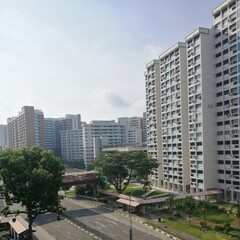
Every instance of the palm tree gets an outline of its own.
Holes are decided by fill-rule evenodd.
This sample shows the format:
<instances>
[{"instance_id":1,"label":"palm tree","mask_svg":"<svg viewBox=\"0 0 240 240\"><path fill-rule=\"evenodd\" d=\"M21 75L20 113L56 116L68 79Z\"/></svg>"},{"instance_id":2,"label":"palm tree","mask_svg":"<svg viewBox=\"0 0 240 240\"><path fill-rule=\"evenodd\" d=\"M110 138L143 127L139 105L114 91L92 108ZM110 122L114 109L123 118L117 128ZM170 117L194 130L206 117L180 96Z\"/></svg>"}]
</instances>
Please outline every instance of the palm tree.
<instances>
[{"instance_id":1,"label":"palm tree","mask_svg":"<svg viewBox=\"0 0 240 240\"><path fill-rule=\"evenodd\" d=\"M190 218L194 209L195 209L196 203L195 205L195 201L192 196L188 195L190 196L186 196L183 200L183 205L185 212L188 216L189 220L189 225L191 225Z\"/></svg>"},{"instance_id":2,"label":"palm tree","mask_svg":"<svg viewBox=\"0 0 240 240\"><path fill-rule=\"evenodd\" d=\"M239 201L235 204L236 208L236 216L238 220L238 224L239 224L240 214L240 201L238 200Z\"/></svg>"},{"instance_id":3,"label":"palm tree","mask_svg":"<svg viewBox=\"0 0 240 240\"><path fill-rule=\"evenodd\" d=\"M174 216L173 217L174 213L174 210L176 201L175 203L175 197L172 195L171 194L168 198L167 200L166 198L166 204L168 208L170 214L171 212L172 215L172 219Z\"/></svg>"},{"instance_id":4,"label":"palm tree","mask_svg":"<svg viewBox=\"0 0 240 240\"><path fill-rule=\"evenodd\" d=\"M197 206L201 211L203 218L202 230L204 231L206 226L206 218L207 210L208 210L210 206L208 201L204 200L200 200L197 204Z\"/></svg>"}]
</instances>

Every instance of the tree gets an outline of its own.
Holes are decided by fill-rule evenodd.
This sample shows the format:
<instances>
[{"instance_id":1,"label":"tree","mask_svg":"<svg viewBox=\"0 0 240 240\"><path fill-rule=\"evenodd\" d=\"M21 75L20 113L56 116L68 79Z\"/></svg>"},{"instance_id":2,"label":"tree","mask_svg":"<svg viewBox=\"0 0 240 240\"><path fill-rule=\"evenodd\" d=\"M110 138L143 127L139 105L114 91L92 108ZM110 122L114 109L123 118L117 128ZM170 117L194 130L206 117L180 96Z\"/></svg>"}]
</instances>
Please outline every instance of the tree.
<instances>
[{"instance_id":1,"label":"tree","mask_svg":"<svg viewBox=\"0 0 240 240\"><path fill-rule=\"evenodd\" d=\"M27 214L29 224L28 237L29 240L33 240L32 231L32 225L35 218L40 214L48 212L52 212L58 214L58 218L63 209L60 202L62 198L58 193L59 190L62 184L62 176L64 168L59 158L54 155L52 151L48 150L48 151L38 147L33 147L30 149L22 148L15 150L10 150L10 149L0 152L0 175L3 182L1 189L1 193L4 195L7 206L3 211L5 215L12 213L18 214L23 213ZM13 203L20 203L24 209L12 212L9 207Z\"/></svg>"},{"instance_id":2,"label":"tree","mask_svg":"<svg viewBox=\"0 0 240 240\"><path fill-rule=\"evenodd\" d=\"M168 208L169 213L172 215L172 220L174 217L174 210L176 201L175 203L175 197L172 195L170 195L166 200L166 204Z\"/></svg>"},{"instance_id":3,"label":"tree","mask_svg":"<svg viewBox=\"0 0 240 240\"><path fill-rule=\"evenodd\" d=\"M203 217L202 230L204 231L206 227L206 220L207 210L208 210L210 206L208 201L204 200L200 200L199 202L198 200L197 206L201 211L201 213Z\"/></svg>"},{"instance_id":4,"label":"tree","mask_svg":"<svg viewBox=\"0 0 240 240\"><path fill-rule=\"evenodd\" d=\"M239 224L240 214L240 202L239 199L235 205L236 209L236 216L238 220L238 224Z\"/></svg>"},{"instance_id":5,"label":"tree","mask_svg":"<svg viewBox=\"0 0 240 240\"><path fill-rule=\"evenodd\" d=\"M191 224L190 220L191 214L192 216L193 211L195 208L195 201L192 196L189 195L187 196L183 199L183 205L185 212L188 216L189 220L189 225Z\"/></svg>"},{"instance_id":6,"label":"tree","mask_svg":"<svg viewBox=\"0 0 240 240\"><path fill-rule=\"evenodd\" d=\"M107 176L109 183L112 184L116 188L117 192L121 193L125 190L129 183L131 179L133 172L136 172L136 175L143 177L149 175L152 169L158 167L157 161L143 152L124 152L110 151L108 152L102 152L94 161L94 165L97 170L103 175Z\"/></svg>"}]
</instances>

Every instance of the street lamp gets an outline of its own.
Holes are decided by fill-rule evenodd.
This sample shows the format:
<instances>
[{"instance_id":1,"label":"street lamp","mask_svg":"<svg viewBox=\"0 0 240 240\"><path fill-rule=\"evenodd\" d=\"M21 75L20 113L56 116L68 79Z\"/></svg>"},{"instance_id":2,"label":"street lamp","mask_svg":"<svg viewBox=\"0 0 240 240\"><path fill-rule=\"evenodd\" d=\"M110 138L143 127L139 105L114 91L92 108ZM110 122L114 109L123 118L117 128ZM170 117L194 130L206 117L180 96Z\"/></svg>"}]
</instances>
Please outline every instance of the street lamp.
<instances>
[{"instance_id":1,"label":"street lamp","mask_svg":"<svg viewBox=\"0 0 240 240\"><path fill-rule=\"evenodd\" d=\"M129 239L132 240L132 221L131 208L131 204L132 200L131 202L132 194L138 189L134 189L136 190L133 190L129 196L129 200L130 204L129 207L129 212L130 224L129 235Z\"/></svg>"}]
</instances>

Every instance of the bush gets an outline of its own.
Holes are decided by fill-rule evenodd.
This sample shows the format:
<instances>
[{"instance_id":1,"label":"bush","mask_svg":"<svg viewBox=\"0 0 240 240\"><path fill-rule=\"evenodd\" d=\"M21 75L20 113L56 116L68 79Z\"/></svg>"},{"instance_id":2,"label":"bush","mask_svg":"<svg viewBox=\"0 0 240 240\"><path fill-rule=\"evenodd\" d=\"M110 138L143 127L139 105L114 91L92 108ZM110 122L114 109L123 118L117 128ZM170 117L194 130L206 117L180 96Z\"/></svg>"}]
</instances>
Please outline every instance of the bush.
<instances>
[{"instance_id":1,"label":"bush","mask_svg":"<svg viewBox=\"0 0 240 240\"><path fill-rule=\"evenodd\" d=\"M169 221L174 221L176 219L174 217L170 216L167 218Z\"/></svg>"},{"instance_id":2,"label":"bush","mask_svg":"<svg viewBox=\"0 0 240 240\"><path fill-rule=\"evenodd\" d=\"M224 224L223 228L225 233L228 234L232 229L230 225L231 224L227 222L227 223Z\"/></svg>"},{"instance_id":3,"label":"bush","mask_svg":"<svg viewBox=\"0 0 240 240\"><path fill-rule=\"evenodd\" d=\"M89 184L86 184L82 185L77 185L76 188L76 195L83 195L92 196L94 192L94 188L93 185Z\"/></svg>"},{"instance_id":4,"label":"bush","mask_svg":"<svg viewBox=\"0 0 240 240\"><path fill-rule=\"evenodd\" d=\"M216 231L223 231L224 229L222 226L218 225L216 225L215 228Z\"/></svg>"}]
</instances>

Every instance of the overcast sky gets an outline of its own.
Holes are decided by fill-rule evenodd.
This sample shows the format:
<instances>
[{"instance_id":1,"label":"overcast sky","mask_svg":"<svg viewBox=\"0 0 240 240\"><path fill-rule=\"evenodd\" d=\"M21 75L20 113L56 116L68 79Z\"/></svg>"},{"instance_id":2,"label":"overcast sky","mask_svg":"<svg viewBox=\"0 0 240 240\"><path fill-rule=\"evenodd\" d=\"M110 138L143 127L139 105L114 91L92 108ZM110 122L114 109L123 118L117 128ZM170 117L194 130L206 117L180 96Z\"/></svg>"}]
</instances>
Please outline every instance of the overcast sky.
<instances>
[{"instance_id":1,"label":"overcast sky","mask_svg":"<svg viewBox=\"0 0 240 240\"><path fill-rule=\"evenodd\" d=\"M158 57L160 53L179 41L184 41L184 37L200 26L205 27L210 27L212 23L211 10L224 1L222 0L100 0L0 0L0 123L5 124L8 117L16 116L23 105L31 105L44 112L45 117L62 117L66 114L72 114L81 113L83 121L116 119L123 116L141 116L145 109L145 88L144 73L146 64L154 58Z\"/></svg>"}]
</instances>

